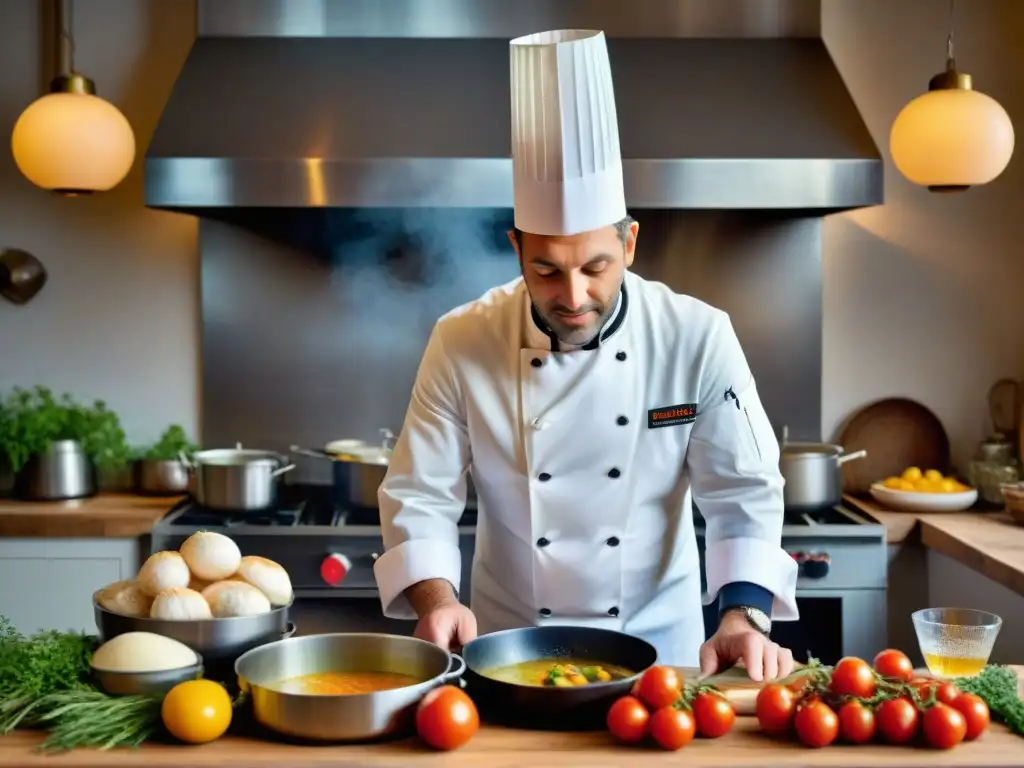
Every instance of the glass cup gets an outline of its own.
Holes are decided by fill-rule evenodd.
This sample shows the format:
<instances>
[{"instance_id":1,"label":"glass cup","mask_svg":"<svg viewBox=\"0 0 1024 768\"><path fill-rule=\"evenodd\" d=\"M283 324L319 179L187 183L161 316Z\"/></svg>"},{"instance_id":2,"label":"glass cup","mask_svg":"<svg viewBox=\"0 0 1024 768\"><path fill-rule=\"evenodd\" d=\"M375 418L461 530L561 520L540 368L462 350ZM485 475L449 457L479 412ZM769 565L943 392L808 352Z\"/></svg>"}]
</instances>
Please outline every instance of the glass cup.
<instances>
[{"instance_id":1,"label":"glass cup","mask_svg":"<svg viewBox=\"0 0 1024 768\"><path fill-rule=\"evenodd\" d=\"M947 607L918 610L911 615L920 650L930 673L936 677L946 678L977 675L987 664L1003 621L996 614L974 609Z\"/></svg>"}]
</instances>

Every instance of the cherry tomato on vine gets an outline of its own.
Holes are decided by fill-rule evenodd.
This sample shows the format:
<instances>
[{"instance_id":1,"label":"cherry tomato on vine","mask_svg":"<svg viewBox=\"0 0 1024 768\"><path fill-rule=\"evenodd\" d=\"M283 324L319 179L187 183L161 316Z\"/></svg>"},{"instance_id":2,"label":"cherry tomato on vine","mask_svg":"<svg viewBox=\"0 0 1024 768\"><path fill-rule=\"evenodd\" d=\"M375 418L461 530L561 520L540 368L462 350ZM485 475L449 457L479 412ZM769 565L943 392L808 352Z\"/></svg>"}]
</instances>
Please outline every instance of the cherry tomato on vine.
<instances>
[{"instance_id":1,"label":"cherry tomato on vine","mask_svg":"<svg viewBox=\"0 0 1024 768\"><path fill-rule=\"evenodd\" d=\"M919 711L913 702L905 698L898 698L882 701L877 708L875 713L878 732L885 741L891 744L907 744L917 735L919 722Z\"/></svg>"},{"instance_id":2,"label":"cherry tomato on vine","mask_svg":"<svg viewBox=\"0 0 1024 768\"><path fill-rule=\"evenodd\" d=\"M953 707L940 702L925 710L922 720L922 728L926 743L930 746L937 749L950 749L962 742L966 735L967 729L966 720L963 714Z\"/></svg>"},{"instance_id":3,"label":"cherry tomato on vine","mask_svg":"<svg viewBox=\"0 0 1024 768\"><path fill-rule=\"evenodd\" d=\"M953 682L940 682L936 688L936 700L947 705L952 705L961 694L959 689Z\"/></svg>"},{"instance_id":4,"label":"cherry tomato on vine","mask_svg":"<svg viewBox=\"0 0 1024 768\"><path fill-rule=\"evenodd\" d=\"M873 711L862 703L858 701L848 701L839 708L837 715L839 719L840 735L843 741L855 744L863 744L869 742L874 736L876 732L876 719Z\"/></svg>"},{"instance_id":5,"label":"cherry tomato on vine","mask_svg":"<svg viewBox=\"0 0 1024 768\"><path fill-rule=\"evenodd\" d=\"M633 696L624 696L616 701L609 709L606 720L608 729L616 738L625 743L637 743L647 735L649 727L650 715L647 709L640 700Z\"/></svg>"},{"instance_id":6,"label":"cherry tomato on vine","mask_svg":"<svg viewBox=\"0 0 1024 768\"><path fill-rule=\"evenodd\" d=\"M816 700L798 707L794 720L795 729L798 737L803 744L810 747L822 747L830 745L837 738L839 731L839 719L835 712L826 704L820 700Z\"/></svg>"},{"instance_id":7,"label":"cherry tomato on vine","mask_svg":"<svg viewBox=\"0 0 1024 768\"><path fill-rule=\"evenodd\" d=\"M862 698L868 698L874 695L877 689L877 681L874 670L864 660L853 657L844 657L835 666L831 675L830 690L840 696L848 696Z\"/></svg>"},{"instance_id":8,"label":"cherry tomato on vine","mask_svg":"<svg viewBox=\"0 0 1024 768\"><path fill-rule=\"evenodd\" d=\"M769 683L761 688L756 699L755 711L761 730L770 733L783 733L789 730L793 722L798 696L788 687L780 683Z\"/></svg>"},{"instance_id":9,"label":"cherry tomato on vine","mask_svg":"<svg viewBox=\"0 0 1024 768\"><path fill-rule=\"evenodd\" d=\"M970 741L976 739L987 730L990 723L990 710L985 701L975 694L967 693L961 693L952 705L956 709L964 716L966 723L966 729L965 740Z\"/></svg>"},{"instance_id":10,"label":"cherry tomato on vine","mask_svg":"<svg viewBox=\"0 0 1024 768\"><path fill-rule=\"evenodd\" d=\"M659 709L651 716L650 725L650 731L653 738L658 745L666 750L675 751L690 743L694 737L696 729L694 718L690 711L672 706L668 706Z\"/></svg>"},{"instance_id":11,"label":"cherry tomato on vine","mask_svg":"<svg viewBox=\"0 0 1024 768\"><path fill-rule=\"evenodd\" d=\"M647 706L655 710L675 704L680 698L682 694L683 682L675 668L660 666L655 666L646 670L638 680L634 689L634 694Z\"/></svg>"},{"instance_id":12,"label":"cherry tomato on vine","mask_svg":"<svg viewBox=\"0 0 1024 768\"><path fill-rule=\"evenodd\" d=\"M872 663L874 670L883 677L904 682L910 681L914 675L913 665L908 657L901 651L894 649L886 649L877 654Z\"/></svg>"},{"instance_id":13,"label":"cherry tomato on vine","mask_svg":"<svg viewBox=\"0 0 1024 768\"><path fill-rule=\"evenodd\" d=\"M729 701L722 695L712 692L701 692L692 700L691 705L698 733L705 738L717 738L726 734L732 729L735 719L735 711Z\"/></svg>"}]
</instances>

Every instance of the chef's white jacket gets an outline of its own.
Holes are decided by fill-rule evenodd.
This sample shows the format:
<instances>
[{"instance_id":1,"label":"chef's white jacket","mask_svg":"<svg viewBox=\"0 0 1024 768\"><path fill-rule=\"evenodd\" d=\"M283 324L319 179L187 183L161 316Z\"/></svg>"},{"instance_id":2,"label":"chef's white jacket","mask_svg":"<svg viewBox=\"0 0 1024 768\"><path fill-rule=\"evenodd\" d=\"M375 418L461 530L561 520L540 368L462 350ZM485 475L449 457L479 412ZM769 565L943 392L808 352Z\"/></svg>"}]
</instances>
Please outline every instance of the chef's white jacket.
<instances>
[{"instance_id":1,"label":"chef's white jacket","mask_svg":"<svg viewBox=\"0 0 1024 768\"><path fill-rule=\"evenodd\" d=\"M700 570L690 501L696 504L705 520L707 595L713 600L724 586L736 583L756 584L772 596L772 619L795 620L797 565L781 547L783 492L778 445L731 322L724 312L627 271L616 312L595 342L576 350L562 352L534 312L521 277L443 316L434 326L419 368L406 417L378 497L385 551L374 564L384 615L394 618L416 618L403 590L420 580L444 579L460 590L461 561L456 524L464 510L467 470L471 470L478 497L478 518L470 600L481 633L544 623L598 626L638 635L657 647L660 663L696 667L704 632Z\"/></svg>"}]
</instances>

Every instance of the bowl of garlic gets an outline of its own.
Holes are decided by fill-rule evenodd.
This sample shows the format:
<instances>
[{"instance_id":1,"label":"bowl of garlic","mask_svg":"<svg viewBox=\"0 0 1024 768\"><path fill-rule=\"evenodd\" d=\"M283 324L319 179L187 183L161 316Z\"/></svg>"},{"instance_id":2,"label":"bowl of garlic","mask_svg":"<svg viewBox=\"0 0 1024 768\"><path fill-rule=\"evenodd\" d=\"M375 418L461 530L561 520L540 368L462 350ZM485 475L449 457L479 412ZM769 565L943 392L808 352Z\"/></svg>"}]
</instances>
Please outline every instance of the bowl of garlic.
<instances>
[{"instance_id":1,"label":"bowl of garlic","mask_svg":"<svg viewBox=\"0 0 1024 768\"><path fill-rule=\"evenodd\" d=\"M249 649L292 635L295 629L287 617L294 597L289 575L279 563L257 556L243 556L234 540L220 533L201 531L189 537L178 550L156 552L147 559L134 579L117 581L97 591L93 597L95 619L100 637L105 641L129 632L148 632L177 640L201 655L207 663L230 662Z\"/></svg>"}]
</instances>

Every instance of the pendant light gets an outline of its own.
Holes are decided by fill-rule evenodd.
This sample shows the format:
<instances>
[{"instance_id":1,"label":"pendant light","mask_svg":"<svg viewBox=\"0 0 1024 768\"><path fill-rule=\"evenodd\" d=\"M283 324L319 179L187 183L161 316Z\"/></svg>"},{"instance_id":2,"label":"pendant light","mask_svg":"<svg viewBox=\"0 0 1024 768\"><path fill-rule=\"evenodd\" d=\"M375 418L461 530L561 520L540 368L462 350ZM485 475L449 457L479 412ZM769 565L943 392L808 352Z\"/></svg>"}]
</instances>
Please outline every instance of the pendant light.
<instances>
[{"instance_id":1,"label":"pendant light","mask_svg":"<svg viewBox=\"0 0 1024 768\"><path fill-rule=\"evenodd\" d=\"M1008 114L995 99L973 89L971 76L956 69L953 47L953 26L954 0L950 0L946 70L930 79L928 91L910 102L900 111L893 124L890 137L890 152L895 166L907 179L934 192L955 192L991 182L1007 167L1014 149L1014 130Z\"/></svg>"},{"instance_id":2,"label":"pendant light","mask_svg":"<svg viewBox=\"0 0 1024 768\"><path fill-rule=\"evenodd\" d=\"M131 168L135 154L135 138L131 127L124 115L112 104L97 96L94 81L75 71L73 62L74 44L71 32L71 0L56 0L57 55L58 73L50 83L49 92L29 105L17 120L12 133L11 145L15 162L21 173L37 186L63 195L74 196L110 190L123 180Z\"/></svg>"}]
</instances>

